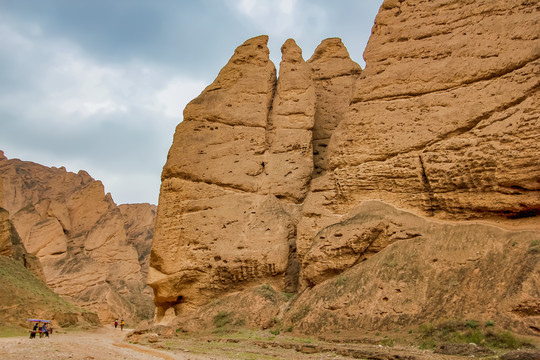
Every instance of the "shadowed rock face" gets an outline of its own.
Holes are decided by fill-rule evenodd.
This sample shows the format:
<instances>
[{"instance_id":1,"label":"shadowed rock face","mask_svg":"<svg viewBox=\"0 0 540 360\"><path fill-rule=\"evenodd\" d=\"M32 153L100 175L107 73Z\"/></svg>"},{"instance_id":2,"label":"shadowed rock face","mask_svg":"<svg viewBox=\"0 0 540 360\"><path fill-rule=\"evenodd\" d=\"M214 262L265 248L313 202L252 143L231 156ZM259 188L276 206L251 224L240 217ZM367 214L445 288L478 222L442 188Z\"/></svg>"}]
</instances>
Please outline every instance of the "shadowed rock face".
<instances>
[{"instance_id":1,"label":"shadowed rock face","mask_svg":"<svg viewBox=\"0 0 540 360\"><path fill-rule=\"evenodd\" d=\"M45 278L41 264L38 258L34 255L27 252L13 224L9 219L9 213L4 209L0 207L0 255L3 256L8 257L23 264L23 266L29 270L41 280L44 282ZM0 185L2 182L0 177L0 179Z\"/></svg>"},{"instance_id":2,"label":"shadowed rock face","mask_svg":"<svg viewBox=\"0 0 540 360\"><path fill-rule=\"evenodd\" d=\"M0 160L0 175L2 186L2 206L9 211L9 219L28 253L27 260L33 257L37 258L43 269L44 282L57 293L97 313L102 321L107 322L121 316L132 321L153 317L151 290L145 285L145 278L156 206L147 204L123 205L120 210L113 201L109 194L105 195L103 185L82 171L77 174L68 172L63 168L51 168L2 156Z\"/></svg>"},{"instance_id":3,"label":"shadowed rock face","mask_svg":"<svg viewBox=\"0 0 540 360\"><path fill-rule=\"evenodd\" d=\"M378 15L365 54L366 68L363 72L350 58L339 38L324 40L307 63L302 60L300 49L289 39L284 45L278 81L268 55L265 36L248 40L239 47L213 83L185 108L184 121L178 126L162 176L162 184L148 281L153 288L159 318L199 307L212 298L267 282L282 291L304 290L305 307L314 301L325 307L324 291L334 291L325 285L345 272L352 274L351 285L375 288L381 281L362 274L379 275L376 261L387 249L400 247L404 256L428 256L434 247L456 243L440 254L475 258L475 248L504 247L527 229L526 239L533 243L539 232L540 193L539 102L540 32L539 9L533 1L422 1L385 0ZM510 294L498 289L488 293L496 300L510 295L513 300L490 309L513 328L528 331L530 321L499 314L522 302L537 304L538 293L528 289L538 282L536 274L512 278L527 271L538 271L521 243L521 252L504 263L506 277L498 279L515 285ZM414 318L438 316L436 311L421 313L419 308L436 309L448 288L430 288L431 274L419 274L413 291L430 289L441 294L408 299L413 303L401 308L402 317L390 316L388 311L378 311L380 319L366 318L360 307L373 301L372 294L354 292L359 304L350 323L370 327L415 322ZM440 314L458 315L470 303L475 310L481 305L472 299L482 290L480 281L469 283ZM421 218L401 216L385 203L423 217L460 223L441 225L436 235L430 221L420 232L415 225ZM378 199L391 216L366 220L372 208L361 203ZM461 260L445 263L444 271L456 281L464 280ZM516 232L479 228L464 223L468 220L491 222ZM480 249L480 279L485 276L491 253ZM392 268L384 272L384 281L398 281L401 275ZM322 317L318 311L303 327L305 331ZM491 243L470 234L474 230L493 238ZM416 264L415 271L432 271L427 263ZM421 253L415 254L411 244L421 241ZM369 263L374 268L360 270ZM522 285L529 290L515 290Z\"/></svg>"}]
</instances>

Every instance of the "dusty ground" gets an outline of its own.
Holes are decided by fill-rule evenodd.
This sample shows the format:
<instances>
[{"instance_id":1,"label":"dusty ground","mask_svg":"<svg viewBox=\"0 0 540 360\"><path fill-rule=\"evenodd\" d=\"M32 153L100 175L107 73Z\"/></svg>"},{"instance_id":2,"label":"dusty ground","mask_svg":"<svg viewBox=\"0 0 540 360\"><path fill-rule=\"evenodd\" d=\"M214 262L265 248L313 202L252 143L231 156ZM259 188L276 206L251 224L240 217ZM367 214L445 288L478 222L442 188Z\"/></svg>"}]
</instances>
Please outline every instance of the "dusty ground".
<instances>
[{"instance_id":1,"label":"dusty ground","mask_svg":"<svg viewBox=\"0 0 540 360\"><path fill-rule=\"evenodd\" d=\"M95 330L60 333L55 333L49 338L41 338L31 339L23 337L0 338L0 359L13 360L41 360L45 359L49 360L72 359L76 360L107 359L152 360L200 360L213 359L209 357L202 357L190 354L176 354L127 343L121 340L129 331L115 330L111 325Z\"/></svg>"}]
</instances>

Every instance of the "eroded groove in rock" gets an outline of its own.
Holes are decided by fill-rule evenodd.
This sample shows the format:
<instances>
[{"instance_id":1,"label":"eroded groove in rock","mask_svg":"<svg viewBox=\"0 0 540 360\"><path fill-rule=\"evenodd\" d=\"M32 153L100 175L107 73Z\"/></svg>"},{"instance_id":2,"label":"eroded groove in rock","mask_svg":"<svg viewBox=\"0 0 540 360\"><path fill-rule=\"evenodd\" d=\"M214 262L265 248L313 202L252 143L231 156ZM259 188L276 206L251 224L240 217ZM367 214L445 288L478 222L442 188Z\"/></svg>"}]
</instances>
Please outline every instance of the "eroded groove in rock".
<instances>
[{"instance_id":1,"label":"eroded groove in rock","mask_svg":"<svg viewBox=\"0 0 540 360\"><path fill-rule=\"evenodd\" d=\"M313 177L322 176L328 168L327 153L327 148L331 135L343 118L352 96L354 83L361 73L360 65L351 60L347 50L339 38L331 38L322 41L308 62L311 68L313 81L315 85L316 98L313 137L313 156L314 168Z\"/></svg>"}]
</instances>

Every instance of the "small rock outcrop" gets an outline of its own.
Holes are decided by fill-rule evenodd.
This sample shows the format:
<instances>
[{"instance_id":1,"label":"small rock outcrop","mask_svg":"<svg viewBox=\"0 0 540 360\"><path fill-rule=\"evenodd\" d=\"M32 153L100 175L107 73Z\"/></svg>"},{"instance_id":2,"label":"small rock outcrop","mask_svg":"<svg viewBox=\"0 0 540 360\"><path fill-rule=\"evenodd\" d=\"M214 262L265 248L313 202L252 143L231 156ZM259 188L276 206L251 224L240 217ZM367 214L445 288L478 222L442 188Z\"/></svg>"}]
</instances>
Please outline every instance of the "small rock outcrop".
<instances>
[{"instance_id":1,"label":"small rock outcrop","mask_svg":"<svg viewBox=\"0 0 540 360\"><path fill-rule=\"evenodd\" d=\"M45 278L41 264L38 258L34 255L27 252L15 228L9 218L9 213L4 209L0 207L0 255L10 258L20 263L37 277L44 282ZM2 182L0 178L0 186Z\"/></svg>"},{"instance_id":2,"label":"small rock outcrop","mask_svg":"<svg viewBox=\"0 0 540 360\"><path fill-rule=\"evenodd\" d=\"M104 323L120 317L133 321L153 317L151 291L145 284L145 278L156 206L146 205L123 205L121 210L114 202L109 194L105 195L103 185L81 170L77 175L62 168L52 168L3 156L0 160L1 206L9 211L9 217L4 223L11 223L28 253L27 260L35 256L43 270L44 282L57 293L77 304L96 312Z\"/></svg>"}]
</instances>

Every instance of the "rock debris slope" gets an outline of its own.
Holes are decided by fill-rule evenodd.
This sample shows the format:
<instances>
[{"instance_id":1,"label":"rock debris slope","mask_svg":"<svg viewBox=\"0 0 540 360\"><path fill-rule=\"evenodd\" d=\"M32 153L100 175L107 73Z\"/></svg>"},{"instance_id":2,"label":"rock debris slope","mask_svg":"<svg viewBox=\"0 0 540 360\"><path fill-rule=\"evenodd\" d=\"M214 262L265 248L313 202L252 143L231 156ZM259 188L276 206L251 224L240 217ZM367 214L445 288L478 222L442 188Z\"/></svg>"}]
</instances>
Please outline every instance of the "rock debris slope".
<instances>
[{"instance_id":1,"label":"rock debris slope","mask_svg":"<svg viewBox=\"0 0 540 360\"><path fill-rule=\"evenodd\" d=\"M45 283L56 292L81 306L96 312L104 323L122 316L130 322L153 316L151 291L145 284L148 261L156 206L145 204L116 206L109 194L105 195L103 185L82 170L77 174L68 172L63 168L50 168L38 164L7 158L0 152L1 206L9 211L9 219L31 257L37 257L42 268Z\"/></svg>"},{"instance_id":2,"label":"rock debris slope","mask_svg":"<svg viewBox=\"0 0 540 360\"><path fill-rule=\"evenodd\" d=\"M267 36L250 39L240 46L214 82L186 107L183 122L178 125L162 176L162 183L149 273L160 320L188 313L216 297L267 283L280 291L302 291L292 310L305 315L301 329L308 333L315 323L323 323L324 309L334 312L342 308L340 320L327 321L326 329L360 326L374 328L407 324L444 316L496 318L518 331L538 333L540 314L540 270L536 245L540 238L540 141L539 99L540 41L540 9L536 1L427 1L385 0L377 17L365 52L366 70L353 63L339 38L324 40L307 63L292 39L283 44L279 78L268 58ZM326 295L336 292L335 284L345 273L347 284L336 303ZM392 283L402 296L390 296L379 288ZM505 269L492 275L492 260ZM378 295L388 307L377 308ZM455 291L437 282L456 284ZM475 301L489 297L496 299L488 302ZM306 308L317 309L307 316ZM484 280L493 287L482 287Z\"/></svg>"}]
</instances>

